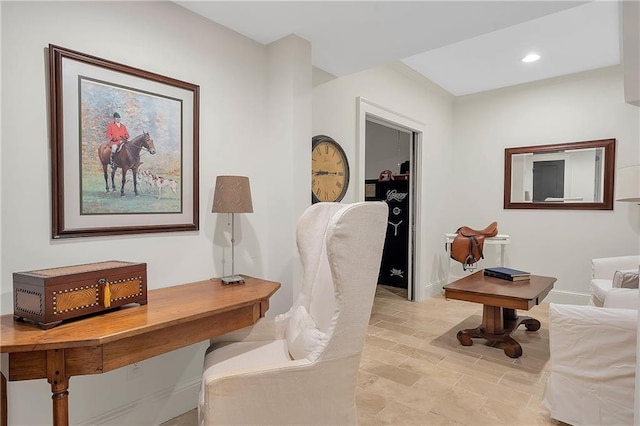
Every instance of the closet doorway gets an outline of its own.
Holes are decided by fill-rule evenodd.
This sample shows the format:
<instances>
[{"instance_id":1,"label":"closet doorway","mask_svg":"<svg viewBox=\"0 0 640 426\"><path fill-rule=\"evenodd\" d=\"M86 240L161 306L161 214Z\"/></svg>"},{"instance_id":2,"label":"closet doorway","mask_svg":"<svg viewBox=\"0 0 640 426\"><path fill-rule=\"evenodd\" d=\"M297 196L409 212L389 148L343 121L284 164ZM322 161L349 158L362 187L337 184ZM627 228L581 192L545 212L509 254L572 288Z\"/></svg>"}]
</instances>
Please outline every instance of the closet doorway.
<instances>
[{"instance_id":1,"label":"closet doorway","mask_svg":"<svg viewBox=\"0 0 640 426\"><path fill-rule=\"evenodd\" d=\"M402 123L391 121L393 113L388 112L391 116L383 117L372 113L365 114L359 130L360 155L358 178L363 190L363 199L367 201L382 200L389 205L389 213L386 238L378 280L379 284L392 286L397 288L406 289L406 299L415 301L423 299L418 282L417 252L419 243L416 238L418 201L418 160L419 142L422 133L418 132Z\"/></svg>"}]
</instances>

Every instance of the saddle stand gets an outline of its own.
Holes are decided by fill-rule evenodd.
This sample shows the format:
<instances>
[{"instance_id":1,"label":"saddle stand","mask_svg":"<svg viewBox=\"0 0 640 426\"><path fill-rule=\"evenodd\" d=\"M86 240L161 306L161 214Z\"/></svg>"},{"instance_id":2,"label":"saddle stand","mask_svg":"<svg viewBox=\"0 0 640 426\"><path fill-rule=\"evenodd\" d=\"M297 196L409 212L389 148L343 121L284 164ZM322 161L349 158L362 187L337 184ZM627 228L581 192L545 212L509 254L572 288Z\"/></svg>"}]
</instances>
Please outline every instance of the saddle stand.
<instances>
[{"instance_id":1,"label":"saddle stand","mask_svg":"<svg viewBox=\"0 0 640 426\"><path fill-rule=\"evenodd\" d=\"M471 272L476 269L478 261L484 258L483 253L484 239L496 236L498 231L497 226L497 222L493 222L483 230L477 230L464 226L460 227L456 232L456 236L451 244L451 250L450 257L461 263L465 272L468 268Z\"/></svg>"}]
</instances>

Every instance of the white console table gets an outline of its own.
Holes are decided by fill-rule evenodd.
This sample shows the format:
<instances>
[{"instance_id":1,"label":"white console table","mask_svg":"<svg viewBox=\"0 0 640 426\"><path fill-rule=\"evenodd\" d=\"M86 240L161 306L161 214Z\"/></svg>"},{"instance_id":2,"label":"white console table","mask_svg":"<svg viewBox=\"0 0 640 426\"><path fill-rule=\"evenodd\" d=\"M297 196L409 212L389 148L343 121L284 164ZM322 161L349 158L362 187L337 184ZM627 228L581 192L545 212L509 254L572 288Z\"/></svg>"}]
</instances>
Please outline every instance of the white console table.
<instances>
[{"instance_id":1,"label":"white console table","mask_svg":"<svg viewBox=\"0 0 640 426\"><path fill-rule=\"evenodd\" d=\"M507 234L497 234L495 237L485 238L484 245L500 245L500 266L504 266L505 245L510 244L510 236ZM445 233L445 250L448 255L449 261L447 273L447 283L449 280L449 272L451 267L450 265L452 260L450 256L451 250L451 245L457 234L455 233Z\"/></svg>"}]
</instances>

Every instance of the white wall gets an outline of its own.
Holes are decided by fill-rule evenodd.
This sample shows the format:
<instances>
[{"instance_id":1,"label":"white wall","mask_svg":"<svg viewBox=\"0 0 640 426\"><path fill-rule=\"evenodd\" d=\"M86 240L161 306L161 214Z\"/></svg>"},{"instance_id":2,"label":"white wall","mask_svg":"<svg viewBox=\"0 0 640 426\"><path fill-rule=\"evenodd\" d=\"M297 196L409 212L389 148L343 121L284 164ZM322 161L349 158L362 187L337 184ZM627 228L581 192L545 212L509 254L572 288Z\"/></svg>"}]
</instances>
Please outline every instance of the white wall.
<instances>
[{"instance_id":1,"label":"white wall","mask_svg":"<svg viewBox=\"0 0 640 426\"><path fill-rule=\"evenodd\" d=\"M114 259L148 262L148 288L158 288L222 275L230 270L229 231L226 215L211 214L212 193L216 175L237 174L250 176L255 213L236 216L236 272L282 281L284 287L271 299L270 315L282 312L291 305L296 222L291 219L310 203L307 190L304 197L297 195L309 177L308 170L282 157L295 143L310 144L310 53L308 45L270 49L168 2L1 2L2 67L1 201L1 291L0 314L12 314L12 272ZM50 43L200 85L200 231L194 232L57 240L51 240L51 223L47 50ZM143 362L140 376L129 380L125 368L100 375L70 378L70 420L72 424L157 424L196 406L204 343ZM9 383L9 424L49 424L51 412L50 387L45 380ZM299 184L278 185L279 197L288 202L283 206L274 199L273 167L280 177ZM288 96L275 102L277 112L269 112L274 103L270 95L287 84L296 84ZM294 123L275 144L273 120ZM272 68L270 55L279 55L280 67ZM280 76L269 71L286 68L292 70ZM285 219L271 223L285 208ZM306 80L299 69L309 73ZM274 265L274 259L285 259Z\"/></svg>"},{"instance_id":2,"label":"white wall","mask_svg":"<svg viewBox=\"0 0 640 426\"><path fill-rule=\"evenodd\" d=\"M591 258L639 253L640 249L640 207L631 203L614 202L614 211L508 210L503 209L504 148L611 138L616 138L616 168L639 163L639 109L624 102L621 66L602 69L510 88L457 98L454 109L454 154L456 158L456 173L447 187L453 196L448 204L447 228L452 230L463 224L473 227L483 227L497 219L500 233L511 234L512 243L506 250L506 265L559 278L548 300L579 302L587 300Z\"/></svg>"},{"instance_id":3,"label":"white wall","mask_svg":"<svg viewBox=\"0 0 640 426\"><path fill-rule=\"evenodd\" d=\"M282 307L291 307L293 300L293 295L299 292L300 280L294 279L301 274L300 263L297 254L297 248L291 227L310 203L309 189L311 185L310 169L311 157L310 143L311 139L311 46L309 42L293 34L269 45L269 94L268 123L272 127L273 141L268 146L268 153L263 160L265 165L263 178L267 189L269 210L274 213L269 219L269 235L264 245L269 267L275 280L288 283L293 282L292 291L286 293L287 299ZM280 250L269 250L269 247L278 247Z\"/></svg>"},{"instance_id":4,"label":"white wall","mask_svg":"<svg viewBox=\"0 0 640 426\"><path fill-rule=\"evenodd\" d=\"M441 286L446 275L443 245L447 212L446 204L449 194L446 183L449 179L452 138L452 108L453 96L427 81L402 65L379 67L332 80L313 88L313 134L323 134L331 137L341 144L350 162L351 171L349 188L343 202L355 202L356 175L356 128L357 124L356 99L362 97L399 115L426 125L423 143L421 166L422 205L420 212L422 231L419 237L420 255L419 264L422 269L420 286L425 289ZM428 290L421 294L430 294Z\"/></svg>"}]
</instances>

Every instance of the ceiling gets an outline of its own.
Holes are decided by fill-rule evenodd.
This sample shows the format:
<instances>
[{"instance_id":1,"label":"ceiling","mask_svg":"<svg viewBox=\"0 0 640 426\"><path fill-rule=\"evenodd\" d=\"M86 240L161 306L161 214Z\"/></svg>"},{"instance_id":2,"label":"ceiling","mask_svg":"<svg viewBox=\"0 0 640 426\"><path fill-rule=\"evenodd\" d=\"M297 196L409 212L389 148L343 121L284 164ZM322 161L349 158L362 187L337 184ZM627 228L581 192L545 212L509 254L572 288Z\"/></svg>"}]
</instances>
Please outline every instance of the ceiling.
<instances>
[{"instance_id":1,"label":"ceiling","mask_svg":"<svg viewBox=\"0 0 640 426\"><path fill-rule=\"evenodd\" d=\"M295 34L309 41L312 47L312 65L336 76L342 76L376 66L400 61L456 96L465 95L612 65L620 64L619 19L618 2L609 0L594 1L394 1L379 2L361 1L174 1L179 5L265 45L291 34ZM523 63L519 60L530 52L537 52L542 58L534 63Z\"/></svg>"}]
</instances>

